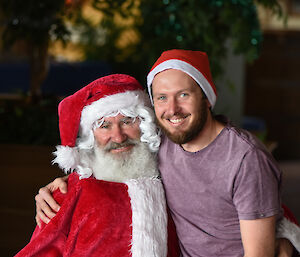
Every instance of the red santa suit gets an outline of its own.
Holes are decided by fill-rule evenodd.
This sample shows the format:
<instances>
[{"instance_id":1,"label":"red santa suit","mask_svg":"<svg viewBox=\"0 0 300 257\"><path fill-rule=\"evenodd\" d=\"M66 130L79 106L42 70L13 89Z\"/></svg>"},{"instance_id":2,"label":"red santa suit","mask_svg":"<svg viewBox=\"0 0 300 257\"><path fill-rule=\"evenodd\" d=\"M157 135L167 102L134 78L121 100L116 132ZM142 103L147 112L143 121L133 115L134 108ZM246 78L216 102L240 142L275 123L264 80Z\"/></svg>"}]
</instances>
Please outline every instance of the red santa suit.
<instances>
[{"instance_id":1,"label":"red santa suit","mask_svg":"<svg viewBox=\"0 0 300 257\"><path fill-rule=\"evenodd\" d=\"M142 178L121 183L98 180L91 178L78 180L78 174L74 173L69 176L68 183L68 194L62 194L59 190L55 191L54 197L62 207L55 217L48 224L44 224L41 228L37 227L29 243L15 257L35 256L56 257L60 256L69 257L95 256L116 257L148 257L179 256L177 243L175 239L173 227L169 228L171 234L169 240L169 255L168 251L167 233L168 220L164 193L161 181L157 178Z\"/></svg>"},{"instance_id":2,"label":"red santa suit","mask_svg":"<svg viewBox=\"0 0 300 257\"><path fill-rule=\"evenodd\" d=\"M42 228L36 228L30 242L15 256L19 257L40 256L47 257L70 256L75 257L92 256L103 257L154 257L177 256L179 251L174 225L168 217L165 196L161 180L157 176L158 172L149 167L145 167L146 172L132 179L126 180L126 176L120 181L124 183L111 182L93 178L93 172L91 168L82 166L79 150L88 149L93 146L80 148L76 138L85 139L93 137L93 126L101 117L105 117L115 112L126 109L131 113L139 112L141 135L141 141L147 144L151 152L157 152L160 142L160 138L154 123L154 116L147 101L148 97L137 80L130 76L121 74L113 74L96 80L61 101L58 108L61 145L57 147L55 163L67 172L76 171L69 176L68 183L68 194L61 194L58 190L54 194L56 201L61 205L61 209L47 225L43 224Z\"/></svg>"}]
</instances>

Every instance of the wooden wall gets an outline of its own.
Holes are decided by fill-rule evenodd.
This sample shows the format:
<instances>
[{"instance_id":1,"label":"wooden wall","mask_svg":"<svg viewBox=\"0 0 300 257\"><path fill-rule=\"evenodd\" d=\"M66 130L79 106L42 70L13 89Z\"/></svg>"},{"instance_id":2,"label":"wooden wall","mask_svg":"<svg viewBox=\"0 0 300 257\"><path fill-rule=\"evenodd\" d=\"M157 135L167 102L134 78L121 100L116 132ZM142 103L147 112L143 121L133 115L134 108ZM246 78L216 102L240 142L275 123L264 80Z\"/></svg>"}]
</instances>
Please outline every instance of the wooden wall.
<instances>
[{"instance_id":1,"label":"wooden wall","mask_svg":"<svg viewBox=\"0 0 300 257\"><path fill-rule=\"evenodd\" d=\"M267 125L268 139L277 142L278 146L274 152L275 157L279 159L300 159L300 32L266 32L260 58L247 67L246 76L245 105L245 115L256 116L264 119Z\"/></svg>"},{"instance_id":2,"label":"wooden wall","mask_svg":"<svg viewBox=\"0 0 300 257\"><path fill-rule=\"evenodd\" d=\"M35 220L35 202L34 198L37 193L39 188L47 184L56 177L63 176L63 172L56 166L50 165L53 158L52 152L56 149L52 147L43 146L7 145L0 144L0 160L1 180L0 195L1 193L0 208L1 231L0 234L0 256L13 256L25 246L29 241L36 225Z\"/></svg>"}]
</instances>

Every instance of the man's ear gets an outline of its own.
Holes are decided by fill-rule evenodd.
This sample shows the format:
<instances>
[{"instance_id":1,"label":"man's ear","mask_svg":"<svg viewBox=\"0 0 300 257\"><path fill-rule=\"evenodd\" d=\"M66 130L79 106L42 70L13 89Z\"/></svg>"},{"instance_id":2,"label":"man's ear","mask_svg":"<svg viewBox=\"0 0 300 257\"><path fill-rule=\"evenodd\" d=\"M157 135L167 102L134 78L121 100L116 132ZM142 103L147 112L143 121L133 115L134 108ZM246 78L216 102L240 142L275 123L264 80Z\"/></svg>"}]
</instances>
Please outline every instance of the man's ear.
<instances>
[{"instance_id":1,"label":"man's ear","mask_svg":"<svg viewBox=\"0 0 300 257\"><path fill-rule=\"evenodd\" d=\"M212 106L207 97L204 99L206 102L206 104L209 110L212 110Z\"/></svg>"}]
</instances>

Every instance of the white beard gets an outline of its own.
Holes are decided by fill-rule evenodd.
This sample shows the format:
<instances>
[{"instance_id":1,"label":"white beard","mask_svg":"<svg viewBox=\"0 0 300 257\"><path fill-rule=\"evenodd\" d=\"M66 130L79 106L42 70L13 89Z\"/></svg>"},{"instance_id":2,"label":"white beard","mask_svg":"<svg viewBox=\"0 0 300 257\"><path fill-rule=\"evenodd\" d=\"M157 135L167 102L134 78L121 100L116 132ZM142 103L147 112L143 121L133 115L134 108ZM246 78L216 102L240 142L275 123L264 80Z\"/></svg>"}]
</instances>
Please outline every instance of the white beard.
<instances>
[{"instance_id":1,"label":"white beard","mask_svg":"<svg viewBox=\"0 0 300 257\"><path fill-rule=\"evenodd\" d=\"M91 161L90 166L92 170L93 174L96 179L110 181L119 182L123 182L131 179L135 179L145 177L156 177L159 175L157 167L157 161L156 154L150 152L148 145L139 141L133 148L130 152L128 152L117 154L112 154L95 145L94 150L94 156Z\"/></svg>"}]
</instances>

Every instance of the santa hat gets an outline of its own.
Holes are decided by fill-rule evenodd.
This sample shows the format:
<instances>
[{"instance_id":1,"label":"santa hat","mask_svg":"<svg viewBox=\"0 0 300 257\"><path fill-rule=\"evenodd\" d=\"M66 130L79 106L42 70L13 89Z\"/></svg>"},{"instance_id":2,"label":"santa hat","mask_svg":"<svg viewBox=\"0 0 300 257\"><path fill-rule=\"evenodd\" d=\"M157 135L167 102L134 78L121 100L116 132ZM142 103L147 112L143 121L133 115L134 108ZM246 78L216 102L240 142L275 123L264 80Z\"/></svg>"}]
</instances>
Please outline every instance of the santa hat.
<instances>
[{"instance_id":1,"label":"santa hat","mask_svg":"<svg viewBox=\"0 0 300 257\"><path fill-rule=\"evenodd\" d=\"M79 159L78 150L76 146L76 140L79 133L81 137L87 137L92 129L95 121L112 113L121 109L140 104L144 104L146 99L148 98L139 82L134 78L128 75L120 74L113 74L95 80L72 95L67 97L61 101L58 107L59 119L59 126L61 142L61 146L57 146L56 157L53 162L56 163L66 172L74 170L79 163Z\"/></svg>"},{"instance_id":2,"label":"santa hat","mask_svg":"<svg viewBox=\"0 0 300 257\"><path fill-rule=\"evenodd\" d=\"M154 78L156 74L165 70L169 69L173 69L180 70L184 72L194 79L202 89L209 101L212 107L214 107L216 101L217 93L216 88L213 82L212 77L210 72L209 61L206 53L201 51L181 50L176 49L163 52L151 69L147 77L147 82L149 94L153 103L151 91L151 86Z\"/></svg>"}]
</instances>

